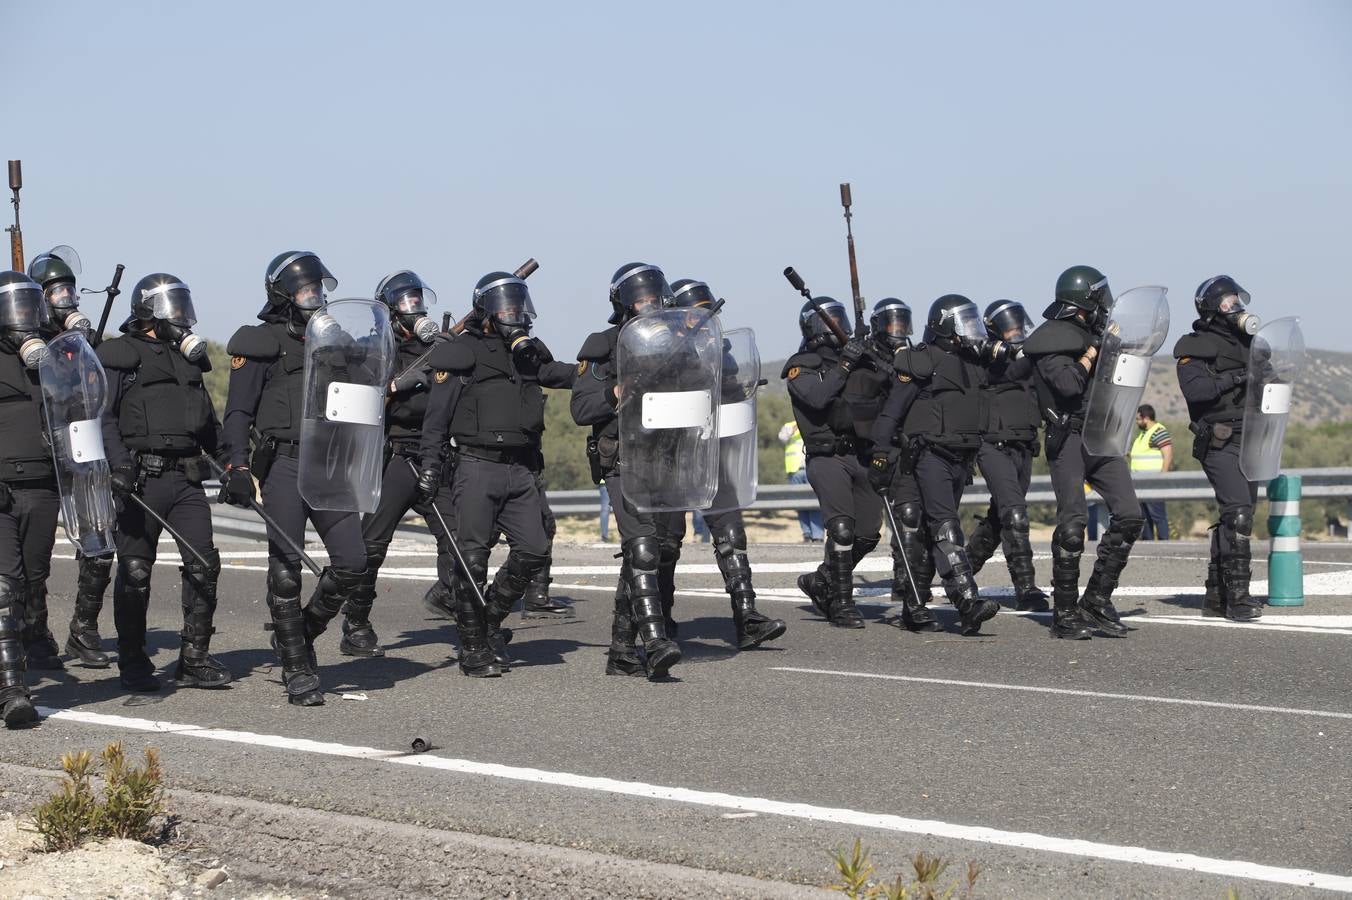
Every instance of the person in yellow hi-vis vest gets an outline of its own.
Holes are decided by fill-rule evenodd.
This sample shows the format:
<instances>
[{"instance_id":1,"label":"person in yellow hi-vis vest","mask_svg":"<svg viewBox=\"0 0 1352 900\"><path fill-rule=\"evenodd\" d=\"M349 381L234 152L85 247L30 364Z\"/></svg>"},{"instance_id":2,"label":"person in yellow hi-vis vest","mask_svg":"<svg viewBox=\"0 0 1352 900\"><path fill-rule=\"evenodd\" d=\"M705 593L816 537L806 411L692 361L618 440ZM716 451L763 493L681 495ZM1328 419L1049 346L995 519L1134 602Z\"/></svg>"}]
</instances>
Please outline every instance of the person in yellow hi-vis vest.
<instances>
[{"instance_id":1,"label":"person in yellow hi-vis vest","mask_svg":"<svg viewBox=\"0 0 1352 900\"><path fill-rule=\"evenodd\" d=\"M1168 429L1156 420L1154 407L1147 404L1139 407L1136 418L1138 431L1130 450L1130 464L1132 472L1166 472L1171 469L1173 457L1172 439ZM1168 540L1170 535L1165 500L1141 501L1141 510L1146 523L1141 536L1142 540Z\"/></svg>"},{"instance_id":2,"label":"person in yellow hi-vis vest","mask_svg":"<svg viewBox=\"0 0 1352 900\"><path fill-rule=\"evenodd\" d=\"M804 442L799 430L796 420L790 420L781 427L777 438L785 445L785 468L789 483L796 484L808 484ZM824 541L824 532L820 509L799 510L798 517L804 543Z\"/></svg>"}]
</instances>

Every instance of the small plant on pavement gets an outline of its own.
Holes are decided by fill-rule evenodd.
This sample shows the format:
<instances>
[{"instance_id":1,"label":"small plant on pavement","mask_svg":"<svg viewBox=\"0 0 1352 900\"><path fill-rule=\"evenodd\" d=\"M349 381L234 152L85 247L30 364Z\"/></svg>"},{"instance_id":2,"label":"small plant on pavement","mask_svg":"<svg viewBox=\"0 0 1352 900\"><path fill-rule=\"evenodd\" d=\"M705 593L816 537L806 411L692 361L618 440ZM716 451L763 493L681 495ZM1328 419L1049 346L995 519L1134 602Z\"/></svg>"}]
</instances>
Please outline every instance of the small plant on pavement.
<instances>
[{"instance_id":1,"label":"small plant on pavement","mask_svg":"<svg viewBox=\"0 0 1352 900\"><path fill-rule=\"evenodd\" d=\"M981 869L975 862L969 862L965 882L954 882L946 887L939 887L939 881L950 866L948 862L939 857L920 852L911 860L914 877L909 883L903 875L898 875L894 881L879 883L872 880L876 867L869 861L870 853L857 838L851 850L837 849L830 854L842 882L830 885L830 889L840 891L853 900L951 900L960 896L966 900L972 897Z\"/></svg>"},{"instance_id":2,"label":"small plant on pavement","mask_svg":"<svg viewBox=\"0 0 1352 900\"><path fill-rule=\"evenodd\" d=\"M48 852L73 849L92 838L113 837L145 841L153 837L152 820L164 811L163 775L156 749L147 748L143 765L138 766L128 763L121 742L107 745L96 762L90 751L64 754L60 763L66 775L60 790L34 809L34 824ZM102 799L96 795L91 783L100 764L104 781Z\"/></svg>"}]
</instances>

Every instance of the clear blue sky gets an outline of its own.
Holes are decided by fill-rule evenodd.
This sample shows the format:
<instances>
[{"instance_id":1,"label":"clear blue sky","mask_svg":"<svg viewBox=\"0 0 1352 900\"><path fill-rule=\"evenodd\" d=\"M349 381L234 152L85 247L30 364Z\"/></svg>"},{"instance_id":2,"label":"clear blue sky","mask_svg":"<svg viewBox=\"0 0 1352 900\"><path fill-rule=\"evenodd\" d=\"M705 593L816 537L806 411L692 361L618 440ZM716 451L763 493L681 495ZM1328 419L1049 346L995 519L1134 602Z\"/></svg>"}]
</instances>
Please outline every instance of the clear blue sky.
<instances>
[{"instance_id":1,"label":"clear blue sky","mask_svg":"<svg viewBox=\"0 0 1352 900\"><path fill-rule=\"evenodd\" d=\"M1352 2L915 3L505 3L7 2L0 5L5 61L3 154L25 160L24 231L29 255L61 242L75 245L86 262L85 286L104 286L116 261L128 264L126 288L148 271L172 271L192 285L204 334L223 339L258 311L267 260L292 246L317 250L340 281L338 296L368 296L386 271L410 266L437 288L444 309L463 314L478 276L535 256L542 266L532 280L540 333L563 358L606 319L606 286L615 267L634 258L660 264L671 278L699 276L728 300L727 321L756 326L765 358L781 358L796 345L798 300L779 273L792 263L818 293L849 297L838 182L853 182L862 289L869 302L895 294L922 313L943 292L1022 299L1038 316L1061 269L1085 261L1106 271L1116 290L1151 282L1170 287L1175 337L1191 320L1191 293L1205 277L1227 271L1251 291L1261 316L1302 314L1310 345L1352 351Z\"/></svg>"}]
</instances>

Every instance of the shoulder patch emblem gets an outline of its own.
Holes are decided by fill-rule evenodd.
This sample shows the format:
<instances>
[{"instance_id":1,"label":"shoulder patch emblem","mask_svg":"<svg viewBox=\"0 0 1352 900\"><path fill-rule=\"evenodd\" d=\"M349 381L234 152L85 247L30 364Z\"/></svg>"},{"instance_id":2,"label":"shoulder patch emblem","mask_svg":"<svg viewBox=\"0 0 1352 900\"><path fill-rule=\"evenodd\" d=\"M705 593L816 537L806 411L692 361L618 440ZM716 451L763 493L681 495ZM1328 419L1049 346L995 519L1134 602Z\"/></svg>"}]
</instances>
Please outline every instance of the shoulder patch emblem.
<instances>
[{"instance_id":1,"label":"shoulder patch emblem","mask_svg":"<svg viewBox=\"0 0 1352 900\"><path fill-rule=\"evenodd\" d=\"M232 371L240 368L246 363L246 357L242 356L232 356L230 364Z\"/></svg>"},{"instance_id":2,"label":"shoulder patch emblem","mask_svg":"<svg viewBox=\"0 0 1352 900\"><path fill-rule=\"evenodd\" d=\"M897 377L900 382L904 383L908 383L912 381L912 376L902 373L897 373Z\"/></svg>"},{"instance_id":3,"label":"shoulder patch emblem","mask_svg":"<svg viewBox=\"0 0 1352 900\"><path fill-rule=\"evenodd\" d=\"M1185 365L1191 362L1191 357L1186 356L1179 359L1179 365Z\"/></svg>"},{"instance_id":4,"label":"shoulder patch emblem","mask_svg":"<svg viewBox=\"0 0 1352 900\"><path fill-rule=\"evenodd\" d=\"M583 375L586 371L588 364L586 360L578 361L577 368L577 375L579 376Z\"/></svg>"},{"instance_id":5,"label":"shoulder patch emblem","mask_svg":"<svg viewBox=\"0 0 1352 900\"><path fill-rule=\"evenodd\" d=\"M444 370L437 370L434 374L434 381L438 384L444 384L449 379L450 373Z\"/></svg>"},{"instance_id":6,"label":"shoulder patch emblem","mask_svg":"<svg viewBox=\"0 0 1352 900\"><path fill-rule=\"evenodd\" d=\"M795 379L799 375L801 371L801 367L795 366L789 369L786 377L790 380Z\"/></svg>"}]
</instances>

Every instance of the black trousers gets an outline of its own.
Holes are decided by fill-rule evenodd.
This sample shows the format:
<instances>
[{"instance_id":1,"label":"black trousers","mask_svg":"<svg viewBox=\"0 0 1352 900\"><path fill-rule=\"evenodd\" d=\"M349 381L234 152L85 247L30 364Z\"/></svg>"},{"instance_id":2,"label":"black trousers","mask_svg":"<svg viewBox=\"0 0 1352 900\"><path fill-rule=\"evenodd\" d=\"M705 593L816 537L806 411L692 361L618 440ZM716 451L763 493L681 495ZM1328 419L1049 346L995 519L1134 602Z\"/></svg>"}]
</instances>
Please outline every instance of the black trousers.
<instances>
[{"instance_id":1,"label":"black trousers","mask_svg":"<svg viewBox=\"0 0 1352 900\"><path fill-rule=\"evenodd\" d=\"M510 547L539 556L549 553L550 542L544 528L544 500L535 475L530 468L519 462L500 463L482 460L461 453L455 472L451 500L457 512L457 536L465 556L488 554L499 532L504 534Z\"/></svg>"},{"instance_id":2,"label":"black trousers","mask_svg":"<svg viewBox=\"0 0 1352 900\"><path fill-rule=\"evenodd\" d=\"M875 539L880 536L883 513L881 497L873 490L867 476L867 466L857 455L813 455L808 457L807 468L808 480L816 495L821 508L823 521L828 522L835 517L846 516L854 521L856 539Z\"/></svg>"},{"instance_id":3,"label":"black trousers","mask_svg":"<svg viewBox=\"0 0 1352 900\"><path fill-rule=\"evenodd\" d=\"M60 506L59 496L54 487L21 483L9 483L12 499L8 508L0 511L0 574L34 585L44 586L49 576Z\"/></svg>"},{"instance_id":4,"label":"black trousers","mask_svg":"<svg viewBox=\"0 0 1352 900\"><path fill-rule=\"evenodd\" d=\"M951 559L938 544L941 524L947 522L958 529L959 547L966 543L961 538L959 506L969 472L967 465L963 462L946 459L929 447L923 447L915 461L915 478L930 535L937 541L931 550L939 576L946 579L953 575Z\"/></svg>"},{"instance_id":5,"label":"black trousers","mask_svg":"<svg viewBox=\"0 0 1352 900\"><path fill-rule=\"evenodd\" d=\"M181 471L169 471L157 476L145 477L141 499L168 522L190 546L204 554L214 549L210 508L201 484L189 482ZM115 540L119 557L144 559L153 562L156 558L162 527L134 501L127 500L118 516ZM180 545L179 550L183 563L196 562L196 558Z\"/></svg>"},{"instance_id":6,"label":"black trousers","mask_svg":"<svg viewBox=\"0 0 1352 900\"><path fill-rule=\"evenodd\" d=\"M437 543L439 553L450 553L446 532L429 504L420 503L417 498L417 473L409 464L409 457L393 452L385 466L380 500L376 510L364 516L361 521L363 541L368 545L375 544L387 547L404 515L412 508L424 518ZM435 502L448 527L455 528L455 509L450 500L450 488L444 483Z\"/></svg>"},{"instance_id":7,"label":"black trousers","mask_svg":"<svg viewBox=\"0 0 1352 900\"><path fill-rule=\"evenodd\" d=\"M1012 507L1026 506L1026 495L1031 482L1033 455L1027 447L1014 444L1000 446L990 443L984 443L978 452L977 462L991 495L988 514L998 534L1001 512Z\"/></svg>"},{"instance_id":8,"label":"black trousers","mask_svg":"<svg viewBox=\"0 0 1352 900\"><path fill-rule=\"evenodd\" d=\"M278 455L262 486L261 493L264 508L286 535L298 545L303 544L306 521L314 525L329 554L331 567L345 571L362 572L366 565L365 545L362 536L360 517L354 512L312 509L300 496L298 486L298 461L293 457ZM299 556L279 539L270 525L268 531L269 559L282 561L289 568L299 572L301 561Z\"/></svg>"},{"instance_id":9,"label":"black trousers","mask_svg":"<svg viewBox=\"0 0 1352 900\"><path fill-rule=\"evenodd\" d=\"M1086 483L1092 486L1104 500L1113 518L1140 516L1139 502L1136 496L1125 457L1111 456L1100 457L1089 455L1084 449L1080 433L1070 433L1056 454L1048 454L1053 487L1057 501L1057 526L1064 531L1070 530L1083 535L1087 522L1087 504L1084 488Z\"/></svg>"},{"instance_id":10,"label":"black trousers","mask_svg":"<svg viewBox=\"0 0 1352 900\"><path fill-rule=\"evenodd\" d=\"M612 504L612 508L622 543L639 537L659 535L659 515L652 513L639 513L625 496L623 488L623 479L618 470L605 474L605 481Z\"/></svg>"},{"instance_id":11,"label":"black trousers","mask_svg":"<svg viewBox=\"0 0 1352 900\"><path fill-rule=\"evenodd\" d=\"M687 512L677 512L661 515L658 520L660 532L662 536L674 538L678 541L683 541L687 533ZM745 527L741 510L725 510L720 512L710 513L701 513L706 523L710 529L718 529L728 525L733 525Z\"/></svg>"},{"instance_id":12,"label":"black trousers","mask_svg":"<svg viewBox=\"0 0 1352 900\"><path fill-rule=\"evenodd\" d=\"M1214 491L1221 516L1244 511L1252 518L1257 500L1258 483L1248 481L1241 472L1239 459L1240 439L1236 433L1223 447L1209 450L1202 463L1203 469ZM1225 555L1233 552L1232 534L1230 528L1222 527L1214 531L1213 550Z\"/></svg>"}]
</instances>

